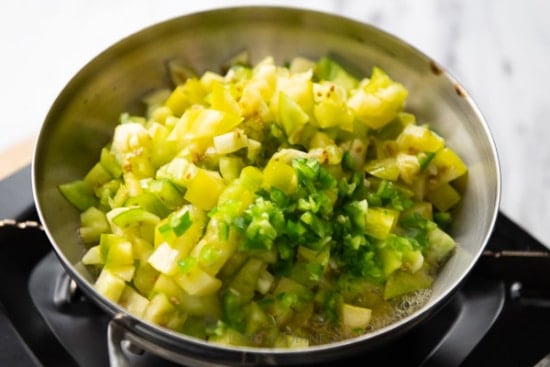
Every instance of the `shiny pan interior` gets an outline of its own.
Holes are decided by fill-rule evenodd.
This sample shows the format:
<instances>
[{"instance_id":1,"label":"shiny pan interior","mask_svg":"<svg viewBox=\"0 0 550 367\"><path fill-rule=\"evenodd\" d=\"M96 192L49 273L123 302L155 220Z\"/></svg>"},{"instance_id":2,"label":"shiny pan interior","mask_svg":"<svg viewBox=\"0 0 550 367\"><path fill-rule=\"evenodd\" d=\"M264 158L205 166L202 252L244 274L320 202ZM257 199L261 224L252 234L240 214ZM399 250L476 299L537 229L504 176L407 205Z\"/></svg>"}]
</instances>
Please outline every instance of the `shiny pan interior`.
<instances>
[{"instance_id":1,"label":"shiny pan interior","mask_svg":"<svg viewBox=\"0 0 550 367\"><path fill-rule=\"evenodd\" d=\"M496 149L486 122L465 89L435 61L403 41L370 25L329 14L294 8L262 7L239 7L213 10L182 16L151 26L116 43L84 66L60 93L44 121L36 146L33 161L33 187L37 209L56 253L69 273L87 295L113 316L118 315L132 331L165 349L210 363L229 364L266 364L309 363L340 357L347 354L367 350L404 332L434 311L457 288L476 262L490 236L498 210L500 191L500 175ZM407 318L370 334L336 343L294 350L221 347L161 328L130 316L122 309L94 291L91 275L76 265L85 251L78 234L79 214L60 194L57 185L82 177L98 159L100 150L110 139L121 112L144 113L140 98L154 89L171 86L167 65L172 59L180 61L201 73L207 70L219 71L222 63L243 50L247 49L254 63L271 54L279 65L298 55L315 59L328 54L358 75L369 75L373 66L380 66L394 79L404 84L409 91L406 109L416 114L418 120L427 123L446 138L447 142L463 159L469 168L463 202L456 212L456 222L451 232L460 246L455 256L450 259L435 282L431 299L423 308Z\"/></svg>"}]
</instances>

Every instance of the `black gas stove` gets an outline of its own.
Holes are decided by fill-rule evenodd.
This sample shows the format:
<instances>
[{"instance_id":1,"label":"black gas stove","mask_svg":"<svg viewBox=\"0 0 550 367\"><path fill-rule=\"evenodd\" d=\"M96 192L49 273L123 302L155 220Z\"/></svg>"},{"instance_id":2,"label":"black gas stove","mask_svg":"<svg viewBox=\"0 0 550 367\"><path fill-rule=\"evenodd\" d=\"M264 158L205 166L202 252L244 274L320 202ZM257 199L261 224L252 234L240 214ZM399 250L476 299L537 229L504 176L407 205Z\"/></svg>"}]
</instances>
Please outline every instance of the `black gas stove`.
<instances>
[{"instance_id":1,"label":"black gas stove","mask_svg":"<svg viewBox=\"0 0 550 367\"><path fill-rule=\"evenodd\" d=\"M419 366L533 366L550 352L550 251L502 213L499 214L495 230L484 254L462 286L439 311L396 340L376 351L345 361L339 361L340 365L358 365L373 364ZM52 251L45 234L29 222L38 220L34 207L31 187L30 168L27 167L0 182L0 219L9 218L16 220L18 225L4 220L0 226L0 350L0 366L72 366L95 367L108 365L107 330L108 316L78 292L70 292L70 280ZM170 363L147 352L128 356L134 366L174 366Z\"/></svg>"}]
</instances>

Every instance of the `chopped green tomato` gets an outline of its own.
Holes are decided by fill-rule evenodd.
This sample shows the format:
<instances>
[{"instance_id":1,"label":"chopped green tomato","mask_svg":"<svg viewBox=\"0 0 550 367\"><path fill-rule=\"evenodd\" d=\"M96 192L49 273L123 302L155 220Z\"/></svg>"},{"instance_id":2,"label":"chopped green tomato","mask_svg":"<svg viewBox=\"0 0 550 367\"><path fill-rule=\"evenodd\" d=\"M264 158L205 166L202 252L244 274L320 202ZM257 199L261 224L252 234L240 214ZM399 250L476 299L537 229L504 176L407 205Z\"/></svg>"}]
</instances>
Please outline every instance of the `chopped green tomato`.
<instances>
[{"instance_id":1,"label":"chopped green tomato","mask_svg":"<svg viewBox=\"0 0 550 367\"><path fill-rule=\"evenodd\" d=\"M169 217L167 221L158 227L158 231L162 236L164 240L168 240L170 233L177 237L181 236L191 227L193 223L193 219L191 217L191 209L180 211L181 212L174 213Z\"/></svg>"},{"instance_id":2,"label":"chopped green tomato","mask_svg":"<svg viewBox=\"0 0 550 367\"><path fill-rule=\"evenodd\" d=\"M114 196L108 198L108 206L112 209L122 207L125 203L126 201L129 197L129 191L126 185L120 184L117 189L114 195Z\"/></svg>"},{"instance_id":3,"label":"chopped green tomato","mask_svg":"<svg viewBox=\"0 0 550 367\"><path fill-rule=\"evenodd\" d=\"M92 206L87 209L81 213L80 217L81 223L80 231L80 235L82 239L85 243L97 243L99 240L102 233L106 233L110 231L110 226L107 220L105 213Z\"/></svg>"},{"instance_id":4,"label":"chopped green tomato","mask_svg":"<svg viewBox=\"0 0 550 367\"><path fill-rule=\"evenodd\" d=\"M436 227L432 229L428 232L428 247L426 251L426 257L429 262L436 265L442 263L452 252L456 247L456 242L446 233L442 230Z\"/></svg>"},{"instance_id":5,"label":"chopped green tomato","mask_svg":"<svg viewBox=\"0 0 550 367\"><path fill-rule=\"evenodd\" d=\"M262 270L262 272L261 270L256 283L256 290L262 294L264 295L269 292L273 285L275 280L274 276L266 269Z\"/></svg>"},{"instance_id":6,"label":"chopped green tomato","mask_svg":"<svg viewBox=\"0 0 550 367\"><path fill-rule=\"evenodd\" d=\"M421 218L428 220L433 220L433 207L431 203L424 201L420 201L415 203L410 209L404 210L401 214L400 219L405 218L409 216L413 216L417 215Z\"/></svg>"},{"instance_id":7,"label":"chopped green tomato","mask_svg":"<svg viewBox=\"0 0 550 367\"><path fill-rule=\"evenodd\" d=\"M101 272L94 285L94 288L102 295L108 299L113 302L117 302L120 298L122 294L125 287L125 282L119 277L112 272L104 268Z\"/></svg>"},{"instance_id":8,"label":"chopped green tomato","mask_svg":"<svg viewBox=\"0 0 550 367\"><path fill-rule=\"evenodd\" d=\"M224 156L220 158L219 163L219 167L220 173L226 183L230 183L239 177L241 171L244 165L243 161L240 157Z\"/></svg>"},{"instance_id":9,"label":"chopped green tomato","mask_svg":"<svg viewBox=\"0 0 550 367\"><path fill-rule=\"evenodd\" d=\"M159 168L156 173L156 179L167 179L177 185L183 187L187 187L191 179L195 175L198 168L190 161L182 157L177 157L172 160Z\"/></svg>"},{"instance_id":10,"label":"chopped green tomato","mask_svg":"<svg viewBox=\"0 0 550 367\"><path fill-rule=\"evenodd\" d=\"M304 246L299 246L297 252L298 259L302 259L307 262L310 263L322 265L323 267L327 266L330 259L330 251L327 249L322 251L318 251L310 249Z\"/></svg>"},{"instance_id":11,"label":"chopped green tomato","mask_svg":"<svg viewBox=\"0 0 550 367\"><path fill-rule=\"evenodd\" d=\"M413 114L405 112L400 112L395 119L382 128L377 131L377 138L383 140L387 141L389 138L389 141L394 141L407 125L412 124L416 124L416 118Z\"/></svg>"},{"instance_id":12,"label":"chopped green tomato","mask_svg":"<svg viewBox=\"0 0 550 367\"><path fill-rule=\"evenodd\" d=\"M210 210L215 206L221 193L225 187L223 180L218 173L199 168L195 175L189 183L184 198L189 202L199 208L205 210Z\"/></svg>"},{"instance_id":13,"label":"chopped green tomato","mask_svg":"<svg viewBox=\"0 0 550 367\"><path fill-rule=\"evenodd\" d=\"M123 291L118 301L119 304L126 309L133 315L137 317L142 317L150 302L149 300L134 289L132 287L126 286Z\"/></svg>"},{"instance_id":14,"label":"chopped green tomato","mask_svg":"<svg viewBox=\"0 0 550 367\"><path fill-rule=\"evenodd\" d=\"M290 143L295 144L299 142L300 133L309 120L308 113L304 112L300 105L283 92L280 92L278 102L279 100L278 109L280 116L279 118L281 122L283 129L288 137Z\"/></svg>"},{"instance_id":15,"label":"chopped green tomato","mask_svg":"<svg viewBox=\"0 0 550 367\"><path fill-rule=\"evenodd\" d=\"M450 184L444 183L432 191L428 192L426 196L427 198L439 211L444 212L450 209L460 202L461 197L457 190L453 188Z\"/></svg>"},{"instance_id":16,"label":"chopped green tomato","mask_svg":"<svg viewBox=\"0 0 550 367\"><path fill-rule=\"evenodd\" d=\"M132 265L134 261L132 243L128 239L123 236L114 234L102 234L99 243L101 257L106 265Z\"/></svg>"},{"instance_id":17,"label":"chopped green tomato","mask_svg":"<svg viewBox=\"0 0 550 367\"><path fill-rule=\"evenodd\" d=\"M294 336L288 335L279 335L275 341L274 344L275 347L292 349L294 348L298 349L299 348L305 348L309 346L309 340L305 338L301 337Z\"/></svg>"},{"instance_id":18,"label":"chopped green tomato","mask_svg":"<svg viewBox=\"0 0 550 367\"><path fill-rule=\"evenodd\" d=\"M170 211L159 198L158 196L150 192L145 192L134 196L126 198L126 199L121 207L117 206L114 208L121 208L136 207L141 208L145 211L160 218L167 216L170 212ZM150 222L156 221L152 216ZM127 193L123 193L124 195Z\"/></svg>"},{"instance_id":19,"label":"chopped green tomato","mask_svg":"<svg viewBox=\"0 0 550 367\"><path fill-rule=\"evenodd\" d=\"M362 330L367 327L370 321L372 313L372 310L368 309L369 308L360 307L348 304L343 304L342 309L342 322L344 330L353 331Z\"/></svg>"},{"instance_id":20,"label":"chopped green tomato","mask_svg":"<svg viewBox=\"0 0 550 367\"><path fill-rule=\"evenodd\" d=\"M88 249L82 258L82 263L86 265L99 265L103 263L100 252L100 247L101 246L97 245Z\"/></svg>"},{"instance_id":21,"label":"chopped green tomato","mask_svg":"<svg viewBox=\"0 0 550 367\"><path fill-rule=\"evenodd\" d=\"M98 208L102 210L106 210L114 208L118 203L115 203L118 191L121 189L121 179L112 179L94 190L96 196L99 199Z\"/></svg>"},{"instance_id":22,"label":"chopped green tomato","mask_svg":"<svg viewBox=\"0 0 550 367\"><path fill-rule=\"evenodd\" d=\"M119 178L122 174L122 170L116 158L109 148L105 147L101 150L100 162L103 167L110 174L112 178Z\"/></svg>"},{"instance_id":23,"label":"chopped green tomato","mask_svg":"<svg viewBox=\"0 0 550 367\"><path fill-rule=\"evenodd\" d=\"M216 136L213 139L213 143L217 154L223 155L235 152L239 150L248 146L248 138L243 132L239 130L233 131Z\"/></svg>"},{"instance_id":24,"label":"chopped green tomato","mask_svg":"<svg viewBox=\"0 0 550 367\"><path fill-rule=\"evenodd\" d=\"M395 271L388 279L384 291L384 299L388 300L397 296L413 292L421 289L425 289L431 287L434 278L424 271L419 271L414 274L406 271Z\"/></svg>"},{"instance_id":25,"label":"chopped green tomato","mask_svg":"<svg viewBox=\"0 0 550 367\"><path fill-rule=\"evenodd\" d=\"M262 271L265 267L265 265L260 259L250 258L241 268L230 283L230 287L238 293L240 298L241 302L250 302L254 295L259 277Z\"/></svg>"},{"instance_id":26,"label":"chopped green tomato","mask_svg":"<svg viewBox=\"0 0 550 367\"><path fill-rule=\"evenodd\" d=\"M178 305L182 311L191 316L201 316L205 322L210 320L210 322L214 319L219 319L221 316L221 307L220 300L217 293L208 295L191 295L185 292L180 292L179 303Z\"/></svg>"},{"instance_id":27,"label":"chopped green tomato","mask_svg":"<svg viewBox=\"0 0 550 367\"><path fill-rule=\"evenodd\" d=\"M372 175L377 177L383 179L394 181L399 177L400 171L395 157L389 157L387 158L377 159L371 161L365 165L365 171Z\"/></svg>"},{"instance_id":28,"label":"chopped green tomato","mask_svg":"<svg viewBox=\"0 0 550 367\"><path fill-rule=\"evenodd\" d=\"M134 237L132 240L132 250L134 255L134 259L140 262L146 262L152 253L154 249L153 245L149 241L144 238Z\"/></svg>"},{"instance_id":29,"label":"chopped green tomato","mask_svg":"<svg viewBox=\"0 0 550 367\"><path fill-rule=\"evenodd\" d=\"M393 229L396 223L398 215L398 212L388 209L373 208L369 208L366 213L365 226L365 232L370 235L376 238L381 239L385 239L390 233Z\"/></svg>"},{"instance_id":30,"label":"chopped green tomato","mask_svg":"<svg viewBox=\"0 0 550 367\"><path fill-rule=\"evenodd\" d=\"M173 305L165 294L162 293L158 293L154 296L153 296L149 303L143 312L143 318L147 321L160 325L168 325L171 321L174 322L178 321L179 316L177 308ZM180 323L183 325L183 322Z\"/></svg>"},{"instance_id":31,"label":"chopped green tomato","mask_svg":"<svg viewBox=\"0 0 550 367\"><path fill-rule=\"evenodd\" d=\"M180 286L176 282L173 277L165 274L159 274L156 278L149 293L148 298L153 298L157 294L162 294L166 296L171 303L180 305L185 295Z\"/></svg>"},{"instance_id":32,"label":"chopped green tomato","mask_svg":"<svg viewBox=\"0 0 550 367\"><path fill-rule=\"evenodd\" d=\"M395 82L383 71L379 68L375 67L370 79L356 91L348 100L348 105L358 119L368 127L374 129L380 129L390 122L402 111L405 100L407 98L408 92L402 84Z\"/></svg>"},{"instance_id":33,"label":"chopped green tomato","mask_svg":"<svg viewBox=\"0 0 550 367\"><path fill-rule=\"evenodd\" d=\"M194 266L188 266L187 269L182 270L174 276L175 281L181 286L184 291L191 295L195 295L202 296L214 294L219 290L222 284L220 280L214 277L203 270L195 262Z\"/></svg>"},{"instance_id":34,"label":"chopped green tomato","mask_svg":"<svg viewBox=\"0 0 550 367\"><path fill-rule=\"evenodd\" d=\"M426 169L432 160L435 156L436 153L432 152L422 152L417 154L418 161L419 163L419 167L421 171Z\"/></svg>"},{"instance_id":35,"label":"chopped green tomato","mask_svg":"<svg viewBox=\"0 0 550 367\"><path fill-rule=\"evenodd\" d=\"M182 191L173 183L168 179L157 179L151 181L148 185L147 190L158 197L158 198L164 205L169 210L174 210L184 204L183 195Z\"/></svg>"},{"instance_id":36,"label":"chopped green tomato","mask_svg":"<svg viewBox=\"0 0 550 367\"><path fill-rule=\"evenodd\" d=\"M148 296L151 292L159 276L159 272L155 269L148 263L144 261L140 261L137 267L133 278L132 283L136 290L138 290L141 295Z\"/></svg>"},{"instance_id":37,"label":"chopped green tomato","mask_svg":"<svg viewBox=\"0 0 550 367\"><path fill-rule=\"evenodd\" d=\"M228 346L243 346L247 344L245 336L241 333L236 330L229 328L225 328L222 332L212 335L208 339L208 341L217 344Z\"/></svg>"},{"instance_id":38,"label":"chopped green tomato","mask_svg":"<svg viewBox=\"0 0 550 367\"><path fill-rule=\"evenodd\" d=\"M315 70L316 77L320 80L326 80L331 81L349 90L354 89L359 83L359 81L349 73L340 65L335 61L327 57L323 57L317 62Z\"/></svg>"},{"instance_id":39,"label":"chopped green tomato","mask_svg":"<svg viewBox=\"0 0 550 367\"><path fill-rule=\"evenodd\" d=\"M214 236L216 237L202 238L193 249L190 255L196 257L200 262L200 267L212 275L216 275L234 253L238 245L236 238L230 236L221 240L220 239L218 233Z\"/></svg>"},{"instance_id":40,"label":"chopped green tomato","mask_svg":"<svg viewBox=\"0 0 550 367\"><path fill-rule=\"evenodd\" d=\"M423 302L436 276L458 244L443 230L452 224L451 212L460 206L468 168L443 138L405 109L408 90L377 66L368 77L359 78L331 58L288 60L288 66L278 66L270 56L251 66L246 50L220 73L209 70L198 76L176 60L168 64L176 88L153 91L143 99L146 114L139 116L122 112L111 141L102 148L98 158L81 179L58 186L62 195L81 212L80 235L86 247L80 262L98 276L95 286L100 294L147 321L172 330L223 345L269 348L300 348L339 341L367 333L408 315L398 306L418 294Z\"/></svg>"},{"instance_id":41,"label":"chopped green tomato","mask_svg":"<svg viewBox=\"0 0 550 367\"><path fill-rule=\"evenodd\" d=\"M211 97L210 95L211 100L210 101L212 108L231 114L239 116L241 113L240 107L237 101L234 97L229 89L224 86L223 81L213 83L212 88Z\"/></svg>"},{"instance_id":42,"label":"chopped green tomato","mask_svg":"<svg viewBox=\"0 0 550 367\"><path fill-rule=\"evenodd\" d=\"M403 253L394 249L384 247L379 250L379 256L382 263L385 276L388 276L398 269L400 269L403 263Z\"/></svg>"},{"instance_id":43,"label":"chopped green tomato","mask_svg":"<svg viewBox=\"0 0 550 367\"><path fill-rule=\"evenodd\" d=\"M260 333L269 333L270 330L274 330L274 324L267 313L255 302L250 302L246 309L246 325L245 327L246 335L256 336L260 336ZM264 342L259 340L260 345L264 344ZM253 342L255 337L252 337Z\"/></svg>"},{"instance_id":44,"label":"chopped green tomato","mask_svg":"<svg viewBox=\"0 0 550 367\"><path fill-rule=\"evenodd\" d=\"M350 149L346 151L347 155L346 164L346 168L356 171L362 169L365 163L365 155L367 152L367 144L363 140L355 138L351 142L349 148Z\"/></svg>"},{"instance_id":45,"label":"chopped green tomato","mask_svg":"<svg viewBox=\"0 0 550 367\"><path fill-rule=\"evenodd\" d=\"M140 207L129 207L121 210L116 210L111 219L114 224L121 228L125 228L131 226L138 226L144 224L149 224L153 225L157 224L161 220L158 216Z\"/></svg>"},{"instance_id":46,"label":"chopped green tomato","mask_svg":"<svg viewBox=\"0 0 550 367\"><path fill-rule=\"evenodd\" d=\"M399 152L396 157L396 163L398 168L399 176L406 184L413 185L415 181L420 178L419 172L420 173L422 169L421 164L416 156L410 154Z\"/></svg>"},{"instance_id":47,"label":"chopped green tomato","mask_svg":"<svg viewBox=\"0 0 550 367\"><path fill-rule=\"evenodd\" d=\"M276 188L286 193L290 193L295 190L296 182L296 174L293 168L288 164L279 160L270 160L263 172L263 182L266 189Z\"/></svg>"},{"instance_id":48,"label":"chopped green tomato","mask_svg":"<svg viewBox=\"0 0 550 367\"><path fill-rule=\"evenodd\" d=\"M353 126L354 116L352 112L346 104L347 93L346 92L345 87L332 83L316 84L314 86L314 98L315 104L313 110L314 117L318 126L324 129L332 127L338 127L345 131L353 131Z\"/></svg>"},{"instance_id":49,"label":"chopped green tomato","mask_svg":"<svg viewBox=\"0 0 550 367\"><path fill-rule=\"evenodd\" d=\"M399 150L406 153L413 154L424 152L436 152L443 148L445 144L444 139L428 128L424 126L420 126L412 124L408 124L396 140Z\"/></svg>"},{"instance_id":50,"label":"chopped green tomato","mask_svg":"<svg viewBox=\"0 0 550 367\"><path fill-rule=\"evenodd\" d=\"M434 168L435 174L428 176L428 184L432 187L436 187L445 183L448 183L464 175L467 171L467 167L458 155L449 147L445 147L436 153L430 164L430 166Z\"/></svg>"},{"instance_id":51,"label":"chopped green tomato","mask_svg":"<svg viewBox=\"0 0 550 367\"><path fill-rule=\"evenodd\" d=\"M240 116L213 109L202 109L199 113L193 120L189 129L187 132L191 137L196 138L207 137L219 135L227 132L238 126L242 122L242 118Z\"/></svg>"},{"instance_id":52,"label":"chopped green tomato","mask_svg":"<svg viewBox=\"0 0 550 367\"><path fill-rule=\"evenodd\" d=\"M156 119L167 121L170 118L176 119L172 116L165 117L166 112L172 112L166 107L160 107L155 110L151 116L151 120L148 126L148 131L151 138L150 159L152 166L156 168L170 161L178 153L178 142L169 139L171 131L169 126L164 125ZM162 114L160 117L158 111L162 109Z\"/></svg>"},{"instance_id":53,"label":"chopped green tomato","mask_svg":"<svg viewBox=\"0 0 550 367\"><path fill-rule=\"evenodd\" d=\"M98 162L92 168L85 176L84 181L88 183L92 188L100 187L111 180L111 176L110 172L106 170L102 164Z\"/></svg>"},{"instance_id":54,"label":"chopped green tomato","mask_svg":"<svg viewBox=\"0 0 550 367\"><path fill-rule=\"evenodd\" d=\"M254 163L259 159L260 155L262 152L262 143L256 140L249 138L248 141L246 158L248 162Z\"/></svg>"},{"instance_id":55,"label":"chopped green tomato","mask_svg":"<svg viewBox=\"0 0 550 367\"><path fill-rule=\"evenodd\" d=\"M86 181L82 180L76 180L74 181L60 185L59 188L64 197L79 210L83 211L97 204L97 199L92 188Z\"/></svg>"},{"instance_id":56,"label":"chopped green tomato","mask_svg":"<svg viewBox=\"0 0 550 367\"><path fill-rule=\"evenodd\" d=\"M178 85L173 91L166 101L164 105L169 108L175 116L181 116L188 108L197 103L200 103L206 94L200 82L194 78L190 78L182 85Z\"/></svg>"},{"instance_id":57,"label":"chopped green tomato","mask_svg":"<svg viewBox=\"0 0 550 367\"><path fill-rule=\"evenodd\" d=\"M224 315L223 319L224 319L227 324L234 328L238 330L243 330L245 326L245 317L243 305L241 298L239 293L231 288L228 288L222 296L222 311Z\"/></svg>"},{"instance_id":58,"label":"chopped green tomato","mask_svg":"<svg viewBox=\"0 0 550 367\"><path fill-rule=\"evenodd\" d=\"M172 275L176 273L179 259L182 257L181 251L177 249L172 248L168 243L164 242L165 243L160 244L151 255L148 260L149 263L153 268L162 273Z\"/></svg>"},{"instance_id":59,"label":"chopped green tomato","mask_svg":"<svg viewBox=\"0 0 550 367\"><path fill-rule=\"evenodd\" d=\"M105 264L103 270L108 270L112 273L117 276L121 279L127 282L131 281L135 273L135 266L128 264L118 265L120 264Z\"/></svg>"}]
</instances>

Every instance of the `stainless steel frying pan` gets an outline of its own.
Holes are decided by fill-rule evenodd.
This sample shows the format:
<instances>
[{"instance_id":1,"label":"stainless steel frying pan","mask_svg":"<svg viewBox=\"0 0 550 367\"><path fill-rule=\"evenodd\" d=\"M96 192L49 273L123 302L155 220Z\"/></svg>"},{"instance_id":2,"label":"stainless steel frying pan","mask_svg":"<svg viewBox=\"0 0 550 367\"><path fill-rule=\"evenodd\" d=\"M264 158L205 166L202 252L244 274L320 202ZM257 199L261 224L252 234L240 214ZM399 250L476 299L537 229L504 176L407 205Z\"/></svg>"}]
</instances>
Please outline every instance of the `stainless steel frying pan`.
<instances>
[{"instance_id":1,"label":"stainless steel frying pan","mask_svg":"<svg viewBox=\"0 0 550 367\"><path fill-rule=\"evenodd\" d=\"M42 127L33 158L33 189L38 212L54 250L72 278L85 293L114 318L109 331L116 342L111 347L113 364L122 365L127 363L118 342L124 339L176 362L195 365L274 364L303 364L329 360L372 348L405 332L426 318L454 292L475 264L490 236L498 210L500 193L500 175L496 149L487 125L471 98L460 84L433 60L406 43L372 26L329 14L290 8L258 7L244 7L214 10L180 17L149 27L117 43L91 61L70 81L53 104ZM94 291L92 275L77 265L84 251L84 247L78 236L79 214L59 193L57 185L82 177L98 158L100 149L109 141L120 112L141 113L140 98L153 89L171 86L166 64L172 60L179 60L201 73L207 70L220 70L221 63L246 48L255 62L271 54L279 64L299 55L312 58L329 55L357 73L368 75L374 64L380 66L409 89L408 109L416 114L419 121L429 122L432 127L446 137L448 144L461 155L469 168L463 203L457 211L452 233L461 247L445 266L434 285L432 297L423 308L397 323L363 336L336 343L295 350L222 347L170 331L136 318Z\"/></svg>"}]
</instances>

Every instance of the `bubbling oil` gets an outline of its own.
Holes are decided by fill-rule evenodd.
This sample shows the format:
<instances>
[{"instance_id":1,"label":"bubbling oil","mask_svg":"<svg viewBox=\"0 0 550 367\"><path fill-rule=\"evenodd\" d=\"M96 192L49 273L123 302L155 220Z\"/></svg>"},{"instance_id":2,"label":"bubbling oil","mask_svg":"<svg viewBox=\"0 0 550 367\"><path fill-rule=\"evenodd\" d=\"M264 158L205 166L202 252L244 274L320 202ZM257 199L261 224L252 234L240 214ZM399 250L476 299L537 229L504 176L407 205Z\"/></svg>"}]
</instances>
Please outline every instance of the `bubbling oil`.
<instances>
[{"instance_id":1,"label":"bubbling oil","mask_svg":"<svg viewBox=\"0 0 550 367\"><path fill-rule=\"evenodd\" d=\"M432 294L432 290L429 288L427 289L422 289L397 297L393 300L387 302L388 307L385 307L384 312L374 312L368 327L367 327L366 332L372 332L397 322L409 316L424 306L429 300Z\"/></svg>"},{"instance_id":2,"label":"bubbling oil","mask_svg":"<svg viewBox=\"0 0 550 367\"><path fill-rule=\"evenodd\" d=\"M308 325L308 331L307 335L299 335L309 340L309 345L318 345L331 343L371 333L395 323L411 315L422 308L429 300L432 294L432 289L428 288L408 293L388 301L383 302L372 309L372 316L369 324L365 330L359 331L354 331L352 334L343 332L341 328L335 326L327 320L323 319L320 315L313 316Z\"/></svg>"}]
</instances>

